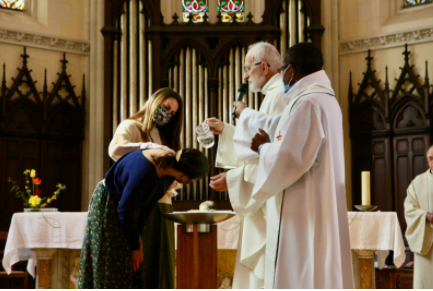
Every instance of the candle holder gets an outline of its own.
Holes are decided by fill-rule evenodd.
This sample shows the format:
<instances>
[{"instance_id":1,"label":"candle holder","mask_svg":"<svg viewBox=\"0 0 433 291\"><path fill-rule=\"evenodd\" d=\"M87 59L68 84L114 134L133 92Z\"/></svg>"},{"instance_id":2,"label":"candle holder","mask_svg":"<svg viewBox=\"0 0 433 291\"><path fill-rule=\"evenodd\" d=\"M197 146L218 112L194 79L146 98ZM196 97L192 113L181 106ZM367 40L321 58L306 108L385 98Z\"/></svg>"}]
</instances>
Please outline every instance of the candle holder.
<instances>
[{"instance_id":1,"label":"candle holder","mask_svg":"<svg viewBox=\"0 0 433 291\"><path fill-rule=\"evenodd\" d=\"M371 212L377 209L379 207L375 205L355 205L355 208L359 210L359 211L366 212Z\"/></svg>"}]
</instances>

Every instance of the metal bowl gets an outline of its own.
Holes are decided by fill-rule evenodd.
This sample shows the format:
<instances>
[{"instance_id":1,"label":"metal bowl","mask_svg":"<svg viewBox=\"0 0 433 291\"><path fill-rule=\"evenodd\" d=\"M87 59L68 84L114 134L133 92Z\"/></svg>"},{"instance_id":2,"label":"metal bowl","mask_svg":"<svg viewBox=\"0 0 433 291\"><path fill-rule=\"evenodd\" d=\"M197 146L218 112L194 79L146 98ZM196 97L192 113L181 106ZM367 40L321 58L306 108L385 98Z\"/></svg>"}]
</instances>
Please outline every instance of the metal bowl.
<instances>
[{"instance_id":1,"label":"metal bowl","mask_svg":"<svg viewBox=\"0 0 433 291\"><path fill-rule=\"evenodd\" d=\"M364 212L368 212L376 210L379 207L375 205L355 205L355 208L359 210Z\"/></svg>"},{"instance_id":2,"label":"metal bowl","mask_svg":"<svg viewBox=\"0 0 433 291\"><path fill-rule=\"evenodd\" d=\"M169 213L163 214L163 217L169 220L183 224L215 224L226 220L236 215L235 212L229 211L218 211L214 212L179 212Z\"/></svg>"}]
</instances>

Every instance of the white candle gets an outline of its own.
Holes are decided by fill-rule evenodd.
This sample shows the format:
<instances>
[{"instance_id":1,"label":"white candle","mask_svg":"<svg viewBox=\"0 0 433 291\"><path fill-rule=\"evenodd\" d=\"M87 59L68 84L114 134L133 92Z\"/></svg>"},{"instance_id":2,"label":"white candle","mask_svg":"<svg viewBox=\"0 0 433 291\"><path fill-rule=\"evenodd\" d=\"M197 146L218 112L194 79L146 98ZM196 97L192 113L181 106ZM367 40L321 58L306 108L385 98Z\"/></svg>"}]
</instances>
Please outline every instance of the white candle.
<instances>
[{"instance_id":1,"label":"white candle","mask_svg":"<svg viewBox=\"0 0 433 291\"><path fill-rule=\"evenodd\" d=\"M362 174L362 205L371 205L371 201L370 184L370 172L368 171L364 171L360 174Z\"/></svg>"}]
</instances>

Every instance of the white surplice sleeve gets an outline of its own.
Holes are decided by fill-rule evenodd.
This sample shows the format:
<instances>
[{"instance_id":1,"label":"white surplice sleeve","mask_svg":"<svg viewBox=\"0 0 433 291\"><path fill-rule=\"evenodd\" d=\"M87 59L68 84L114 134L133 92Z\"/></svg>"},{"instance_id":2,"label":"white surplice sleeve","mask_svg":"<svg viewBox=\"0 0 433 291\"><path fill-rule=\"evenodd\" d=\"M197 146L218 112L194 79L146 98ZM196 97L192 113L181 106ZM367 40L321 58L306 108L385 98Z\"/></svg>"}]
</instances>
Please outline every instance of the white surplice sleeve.
<instances>
[{"instance_id":1,"label":"white surplice sleeve","mask_svg":"<svg viewBox=\"0 0 433 291\"><path fill-rule=\"evenodd\" d=\"M426 255L431 248L433 236L433 230L430 223L426 222L426 218L428 211L421 209L419 204L414 185L416 180L409 185L407 192L407 196L404 203L405 213L405 217L407 224L407 229L405 235L409 244L411 251L417 253L421 255ZM427 191L424 189L420 189L418 190ZM425 187L428 185L422 185Z\"/></svg>"},{"instance_id":2,"label":"white surplice sleeve","mask_svg":"<svg viewBox=\"0 0 433 291\"><path fill-rule=\"evenodd\" d=\"M275 116L271 116L264 113L258 112L247 107L242 113L238 122L234 136L233 140L235 147L236 153L239 161L243 161L259 157L257 153L251 150L251 144L252 140L260 128L267 132L271 139L271 141L274 137L275 130L280 119L282 115Z\"/></svg>"},{"instance_id":3,"label":"white surplice sleeve","mask_svg":"<svg viewBox=\"0 0 433 291\"><path fill-rule=\"evenodd\" d=\"M221 168L230 169L239 167L244 165L244 163L240 162L237 157L234 146L233 139L235 133L236 127L228 123L224 123L223 133L219 136L219 140L216 159L216 167Z\"/></svg>"},{"instance_id":4,"label":"white surplice sleeve","mask_svg":"<svg viewBox=\"0 0 433 291\"><path fill-rule=\"evenodd\" d=\"M314 165L319 151L322 145L325 141L325 134L321 123L319 110L308 100L300 100L299 104L285 124L281 126L282 140L265 144L261 147L259 168L257 176L257 180L254 189L253 198L259 201L264 201L279 193L293 184L300 178ZM285 111L283 115L290 113Z\"/></svg>"}]
</instances>

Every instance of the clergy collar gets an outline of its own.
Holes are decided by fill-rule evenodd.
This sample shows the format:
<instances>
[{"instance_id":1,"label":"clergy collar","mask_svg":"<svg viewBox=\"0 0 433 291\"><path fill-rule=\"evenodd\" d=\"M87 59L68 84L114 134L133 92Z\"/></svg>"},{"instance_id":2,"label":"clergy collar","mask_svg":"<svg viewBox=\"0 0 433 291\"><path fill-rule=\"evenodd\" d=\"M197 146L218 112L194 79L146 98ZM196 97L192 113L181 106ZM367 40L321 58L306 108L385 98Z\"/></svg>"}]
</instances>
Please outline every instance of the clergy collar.
<instances>
[{"instance_id":1,"label":"clergy collar","mask_svg":"<svg viewBox=\"0 0 433 291\"><path fill-rule=\"evenodd\" d=\"M265 95L271 90L275 87L280 85L281 82L282 84L282 80L280 74L276 73L278 74L276 74L268 80L268 81L264 86L261 91L261 93Z\"/></svg>"},{"instance_id":2,"label":"clergy collar","mask_svg":"<svg viewBox=\"0 0 433 291\"><path fill-rule=\"evenodd\" d=\"M313 88L313 87L318 89L323 88L323 91L329 92L334 94L334 90L333 90L329 79L324 70L319 71L308 75L301 79L297 81L284 97L285 101L290 100L294 97L300 95L306 91Z\"/></svg>"}]
</instances>

